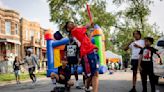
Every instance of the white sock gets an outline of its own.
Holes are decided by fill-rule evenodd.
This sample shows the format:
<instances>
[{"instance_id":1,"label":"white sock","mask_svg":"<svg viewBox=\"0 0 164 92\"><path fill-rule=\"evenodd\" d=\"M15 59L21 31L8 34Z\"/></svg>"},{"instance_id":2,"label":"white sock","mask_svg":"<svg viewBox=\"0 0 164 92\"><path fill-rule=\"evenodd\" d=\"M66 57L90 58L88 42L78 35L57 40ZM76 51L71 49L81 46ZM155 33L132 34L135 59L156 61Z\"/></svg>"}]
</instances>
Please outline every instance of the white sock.
<instances>
[{"instance_id":1,"label":"white sock","mask_svg":"<svg viewBox=\"0 0 164 92\"><path fill-rule=\"evenodd\" d=\"M52 79L52 82L56 88L56 79Z\"/></svg>"},{"instance_id":2,"label":"white sock","mask_svg":"<svg viewBox=\"0 0 164 92\"><path fill-rule=\"evenodd\" d=\"M77 79L76 84L76 86L79 86L79 81Z\"/></svg>"}]
</instances>

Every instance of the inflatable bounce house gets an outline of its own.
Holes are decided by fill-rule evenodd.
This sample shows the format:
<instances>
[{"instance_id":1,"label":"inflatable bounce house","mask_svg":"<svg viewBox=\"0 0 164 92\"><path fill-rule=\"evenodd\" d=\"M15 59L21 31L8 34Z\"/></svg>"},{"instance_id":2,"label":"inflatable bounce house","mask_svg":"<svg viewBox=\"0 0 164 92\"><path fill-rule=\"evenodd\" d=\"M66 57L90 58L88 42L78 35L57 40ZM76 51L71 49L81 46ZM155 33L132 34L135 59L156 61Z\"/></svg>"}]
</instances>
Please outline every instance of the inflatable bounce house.
<instances>
[{"instance_id":1,"label":"inflatable bounce house","mask_svg":"<svg viewBox=\"0 0 164 92\"><path fill-rule=\"evenodd\" d=\"M61 64L62 58L64 57L64 53L65 43L66 45L69 41L69 39L67 38L62 38L62 35L61 34L57 32L56 32L53 37L53 35L51 31L47 31L45 34L45 38L47 42L47 57L48 63L47 61L48 66L47 73L47 77L49 77L52 72L53 72L57 73L58 69L57 66L58 68ZM103 33L101 29L98 25L95 25L94 31L91 33L92 39L91 39L94 44L98 47L98 54L100 58L100 66L99 73L102 74L106 72L107 70L106 66L105 51L105 41L104 43L105 39L103 38L105 38ZM78 72L80 75L83 71L82 67L80 65L78 68ZM55 36L55 40L54 38Z\"/></svg>"}]
</instances>

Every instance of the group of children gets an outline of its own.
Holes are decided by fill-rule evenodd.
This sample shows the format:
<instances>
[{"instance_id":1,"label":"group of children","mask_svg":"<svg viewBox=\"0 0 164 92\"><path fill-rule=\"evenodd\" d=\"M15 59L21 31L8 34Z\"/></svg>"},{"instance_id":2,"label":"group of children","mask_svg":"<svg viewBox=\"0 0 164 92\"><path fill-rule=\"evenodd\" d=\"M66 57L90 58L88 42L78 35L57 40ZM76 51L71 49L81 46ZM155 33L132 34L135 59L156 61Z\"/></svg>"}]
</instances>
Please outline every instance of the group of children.
<instances>
[{"instance_id":1,"label":"group of children","mask_svg":"<svg viewBox=\"0 0 164 92\"><path fill-rule=\"evenodd\" d=\"M98 76L98 72L99 66L98 62L99 62L97 54L97 50L98 50L96 46L92 44L92 43L88 36L86 35L87 27L80 27L76 26L73 22L67 22L65 26L66 31L69 32L70 37L70 41L69 44L66 45L66 57L67 57L65 61L62 61L63 65L58 69L58 74L53 73L52 72L51 77L55 85L57 80L57 82L61 83L61 79L62 80L68 90L73 84L73 82L74 81L70 80L71 72L71 64L73 64L73 66L77 64L79 60L78 58L82 58L81 59L85 75L85 90L86 92L90 92L89 88L92 84L93 90L92 88L92 92L98 92L98 83L99 85ZM149 76L151 87L152 92L155 92L155 84L154 77L155 77L153 69L153 54L157 54L159 57L160 58L159 54L158 54L156 49L151 46L153 44L154 40L154 39L150 37L146 37L143 41L139 39L141 39L141 35L139 31L137 31L136 34L133 34L134 37L139 40L134 41L133 43L129 44L129 47L136 48L132 50L133 55L133 59L134 57L138 57L138 58L133 60L133 72L135 76L136 75L138 68L140 71L143 88L143 92L147 92L147 76ZM133 89L129 92L136 92L136 90L134 90L136 81L133 81ZM78 79L77 68L75 68L75 75L77 81ZM138 45L136 42L136 41L140 41L137 43L143 43L143 46ZM136 80L134 75L133 80ZM75 37L76 42L72 41L74 40ZM80 47L80 49L79 50L76 48ZM68 64L70 66L67 66L67 62ZM161 64L162 64L161 60L160 63ZM76 44L79 43L79 45ZM77 53L80 52L79 54ZM136 54L138 53L139 55ZM80 57L77 56L79 55Z\"/></svg>"},{"instance_id":2,"label":"group of children","mask_svg":"<svg viewBox=\"0 0 164 92\"><path fill-rule=\"evenodd\" d=\"M137 73L139 69L140 71L140 72L142 83L143 91L141 92L147 92L147 76L149 76L149 78L151 86L151 92L155 92L155 77L153 67L153 55L156 54L157 54L160 59L160 55L158 54L156 49L151 46L153 44L154 40L152 37L145 37L143 41L141 38L141 32L139 31L134 31L133 34L133 36L135 40L130 42L125 49L126 50L131 49L132 54L131 57L131 62L133 73L133 86L131 90L128 92L137 92L136 88L135 85L136 87L137 77ZM159 63L162 64L162 61L161 58Z\"/></svg>"},{"instance_id":3,"label":"group of children","mask_svg":"<svg viewBox=\"0 0 164 92\"><path fill-rule=\"evenodd\" d=\"M74 73L76 81L76 88L80 88L78 84L79 84L78 79L78 75L77 66L78 64L82 64L84 73L83 79L84 79L85 90L86 92L90 92L90 84L93 87L92 92L98 92L98 74L99 66L98 61L99 63L97 51L98 49L91 41L89 37L88 37L86 33L87 31L87 27L79 27L72 22L70 21L68 22L67 22L65 26L65 30L69 33L69 42L65 47L65 60L62 61L62 66L58 67L58 73L51 73L51 78L54 85L55 83L55 88L56 86L56 82L63 84L65 84L65 89L66 87L67 91L70 91L70 86L74 85L74 81L73 81L70 79L71 75L71 67L74 67ZM51 92L57 92L57 91L54 87L54 90Z\"/></svg>"},{"instance_id":4,"label":"group of children","mask_svg":"<svg viewBox=\"0 0 164 92\"><path fill-rule=\"evenodd\" d=\"M99 82L98 78L99 72L98 74L99 68L99 62L98 53L97 55L98 48L92 43L90 39L87 35L86 32L87 32L87 28L86 26L82 27L79 27L72 22L70 21L66 23L65 28L68 33L69 33L69 37L70 41L69 42L65 47L65 60L62 61L62 66L58 67L58 73L51 73L51 77L52 81L56 88L56 84L57 82L63 84L64 84L67 91L70 91L70 87L74 85L74 81L72 80L71 79L71 67L75 68L74 69L74 73L76 81L76 87L79 89L77 65L81 63L83 67L84 75L85 92L90 92L91 90L89 89L91 85L93 87L92 92L98 92L98 88ZM153 54L157 54L160 57L157 53L157 50L151 46L153 43L154 39L150 37L145 37L143 47L139 46L138 43L132 42L134 43L129 44L129 48L131 45L131 48L135 48L134 53L133 53L135 58L136 53L139 53L139 59L134 59L132 60L136 62L132 62L133 64L133 73L137 74L137 70L139 67L141 76L143 88L143 92L147 92L147 76L149 76L151 87L152 92L155 92L155 87L153 65ZM34 73L35 69L36 64L37 65L39 66L35 58L31 55L31 51L28 51L25 59L25 63L27 63L29 67L29 72L30 78L34 81L32 82L36 82L36 77ZM20 83L19 78L20 71L20 67L21 63L19 62L18 57L16 57L13 65L16 78L18 84ZM129 92L136 92L135 87L135 80L134 82L133 89ZM141 38L141 34L140 36L136 36L137 38ZM55 88L52 92L57 92ZM137 30L136 35L138 35L139 31L138 32ZM162 64L161 60L159 64ZM133 79L137 80L134 78L133 78ZM136 40L139 41L141 40Z\"/></svg>"},{"instance_id":5,"label":"group of children","mask_svg":"<svg viewBox=\"0 0 164 92\"><path fill-rule=\"evenodd\" d=\"M38 69L40 69L37 59L35 56L35 55L32 54L32 49L27 49L27 54L24 60L24 62L21 62L18 56L16 56L14 61L13 64L13 68L15 75L17 84L20 84L20 75L21 65L27 64L28 68L29 75L33 83L37 82L36 81L36 77L34 71L35 73L36 65L38 66Z\"/></svg>"}]
</instances>

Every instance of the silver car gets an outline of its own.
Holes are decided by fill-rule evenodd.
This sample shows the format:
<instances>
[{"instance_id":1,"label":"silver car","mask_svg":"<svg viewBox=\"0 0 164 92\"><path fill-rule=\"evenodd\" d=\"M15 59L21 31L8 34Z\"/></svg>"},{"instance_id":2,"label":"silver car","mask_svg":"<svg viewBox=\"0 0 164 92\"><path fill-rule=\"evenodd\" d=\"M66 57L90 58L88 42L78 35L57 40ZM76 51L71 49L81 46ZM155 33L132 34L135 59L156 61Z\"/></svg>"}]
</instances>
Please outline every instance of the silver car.
<instances>
[{"instance_id":1,"label":"silver car","mask_svg":"<svg viewBox=\"0 0 164 92\"><path fill-rule=\"evenodd\" d=\"M158 53L159 53L163 63L163 65L159 65L159 62L156 62L156 56L154 56L154 62L155 60L154 65L154 71L156 78L155 79L157 84L158 84L159 78L160 77L164 77L164 37L162 37L157 41L156 48L157 50L158 48Z\"/></svg>"}]
</instances>

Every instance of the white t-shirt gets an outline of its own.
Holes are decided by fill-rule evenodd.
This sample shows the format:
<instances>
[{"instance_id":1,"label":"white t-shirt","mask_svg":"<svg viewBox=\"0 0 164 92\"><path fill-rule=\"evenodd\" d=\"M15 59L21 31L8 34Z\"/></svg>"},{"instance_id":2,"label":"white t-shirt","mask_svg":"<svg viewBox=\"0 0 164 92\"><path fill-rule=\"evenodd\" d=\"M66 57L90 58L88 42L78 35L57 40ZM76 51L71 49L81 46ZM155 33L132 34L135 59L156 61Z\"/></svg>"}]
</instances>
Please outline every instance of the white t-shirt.
<instances>
[{"instance_id":1,"label":"white t-shirt","mask_svg":"<svg viewBox=\"0 0 164 92\"><path fill-rule=\"evenodd\" d=\"M35 61L36 59L37 58L33 55L29 56L27 56L25 57L25 61L28 65L28 68L31 68L36 66L36 62L38 61Z\"/></svg>"},{"instance_id":2,"label":"white t-shirt","mask_svg":"<svg viewBox=\"0 0 164 92\"><path fill-rule=\"evenodd\" d=\"M144 40L137 40L133 42L129 45L129 49L130 48L132 52L131 59L139 59L139 53L141 49L134 46L136 44L142 47L144 47L145 43Z\"/></svg>"}]
</instances>

